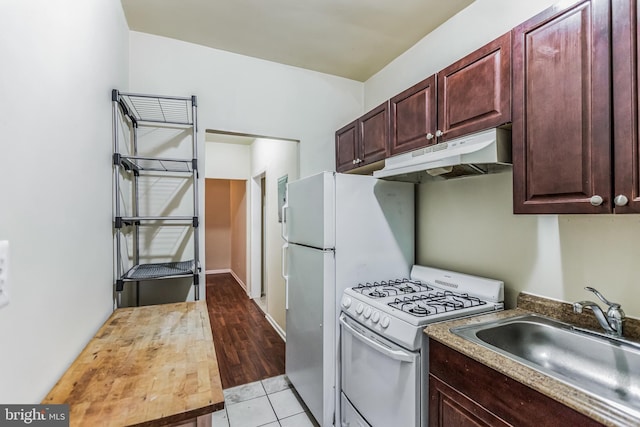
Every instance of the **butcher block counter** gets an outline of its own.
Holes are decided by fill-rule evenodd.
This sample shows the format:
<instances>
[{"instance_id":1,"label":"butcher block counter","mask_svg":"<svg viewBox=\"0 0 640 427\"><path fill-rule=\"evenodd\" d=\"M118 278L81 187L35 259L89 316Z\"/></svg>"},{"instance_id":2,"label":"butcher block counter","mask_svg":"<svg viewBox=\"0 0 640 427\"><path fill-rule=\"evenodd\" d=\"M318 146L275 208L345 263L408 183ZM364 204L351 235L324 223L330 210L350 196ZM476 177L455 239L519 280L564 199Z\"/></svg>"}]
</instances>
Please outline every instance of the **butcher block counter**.
<instances>
[{"instance_id":1,"label":"butcher block counter","mask_svg":"<svg viewBox=\"0 0 640 427\"><path fill-rule=\"evenodd\" d=\"M70 404L70 426L211 426L211 413L224 408L224 400L207 308L205 301L180 303L117 309L105 323L46 397L42 404Z\"/></svg>"}]
</instances>

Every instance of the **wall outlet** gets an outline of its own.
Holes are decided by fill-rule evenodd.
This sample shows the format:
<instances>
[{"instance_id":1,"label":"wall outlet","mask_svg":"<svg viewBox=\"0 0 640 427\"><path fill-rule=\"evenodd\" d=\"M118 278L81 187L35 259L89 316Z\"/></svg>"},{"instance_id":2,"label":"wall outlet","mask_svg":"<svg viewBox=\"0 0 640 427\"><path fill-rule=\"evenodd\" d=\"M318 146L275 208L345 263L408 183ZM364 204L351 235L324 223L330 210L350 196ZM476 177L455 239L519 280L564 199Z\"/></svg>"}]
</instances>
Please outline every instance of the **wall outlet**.
<instances>
[{"instance_id":1,"label":"wall outlet","mask_svg":"<svg viewBox=\"0 0 640 427\"><path fill-rule=\"evenodd\" d=\"M9 241L0 241L0 308L8 304L9 302L9 291L8 284L9 276L8 278L9 260Z\"/></svg>"}]
</instances>

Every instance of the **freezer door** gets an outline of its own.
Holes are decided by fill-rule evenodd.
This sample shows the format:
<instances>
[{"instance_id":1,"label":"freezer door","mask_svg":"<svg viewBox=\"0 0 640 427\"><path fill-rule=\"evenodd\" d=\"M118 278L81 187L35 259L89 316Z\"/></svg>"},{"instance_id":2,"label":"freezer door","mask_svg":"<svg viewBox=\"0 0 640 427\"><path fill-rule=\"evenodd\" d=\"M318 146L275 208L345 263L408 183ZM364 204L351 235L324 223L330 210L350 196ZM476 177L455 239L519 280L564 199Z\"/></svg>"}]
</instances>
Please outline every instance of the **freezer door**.
<instances>
[{"instance_id":1,"label":"freezer door","mask_svg":"<svg viewBox=\"0 0 640 427\"><path fill-rule=\"evenodd\" d=\"M410 183L385 181L367 176L336 174L336 267L337 294L339 299L346 287L354 286L359 283L409 277L410 268L414 263L414 185Z\"/></svg>"},{"instance_id":2,"label":"freezer door","mask_svg":"<svg viewBox=\"0 0 640 427\"><path fill-rule=\"evenodd\" d=\"M335 181L333 172L324 172L288 184L286 218L286 232L289 242L319 248L335 248Z\"/></svg>"},{"instance_id":3,"label":"freezer door","mask_svg":"<svg viewBox=\"0 0 640 427\"><path fill-rule=\"evenodd\" d=\"M287 252L288 280L288 308L286 312L286 373L296 390L320 425L330 425L334 410L335 394L335 376L336 364L335 347L336 338L334 333L337 321L333 315L333 302L335 298L334 267L333 252L290 244Z\"/></svg>"}]
</instances>

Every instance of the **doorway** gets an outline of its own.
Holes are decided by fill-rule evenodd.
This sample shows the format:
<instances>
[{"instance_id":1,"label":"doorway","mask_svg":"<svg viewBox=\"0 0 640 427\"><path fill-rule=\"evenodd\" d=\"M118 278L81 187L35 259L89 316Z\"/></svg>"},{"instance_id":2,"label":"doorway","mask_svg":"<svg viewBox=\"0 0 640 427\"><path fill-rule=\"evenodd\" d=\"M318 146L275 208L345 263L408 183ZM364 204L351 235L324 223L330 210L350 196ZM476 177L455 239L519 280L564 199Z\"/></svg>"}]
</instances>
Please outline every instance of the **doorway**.
<instances>
[{"instance_id":1,"label":"doorway","mask_svg":"<svg viewBox=\"0 0 640 427\"><path fill-rule=\"evenodd\" d=\"M244 179L246 183L247 204L246 257L246 294L264 311L267 319L284 338L286 296L284 279L281 272L283 240L280 233L281 226L279 212L279 180L286 176L291 181L297 179L299 171L299 142L295 140L275 138L269 138L208 130L205 135L206 163L206 178Z\"/></svg>"},{"instance_id":2,"label":"doorway","mask_svg":"<svg viewBox=\"0 0 640 427\"><path fill-rule=\"evenodd\" d=\"M246 191L247 185L247 180L240 180L205 178L204 193L204 243L205 253L204 262L206 274L230 273L246 293L247 285L247 202L248 196Z\"/></svg>"}]
</instances>

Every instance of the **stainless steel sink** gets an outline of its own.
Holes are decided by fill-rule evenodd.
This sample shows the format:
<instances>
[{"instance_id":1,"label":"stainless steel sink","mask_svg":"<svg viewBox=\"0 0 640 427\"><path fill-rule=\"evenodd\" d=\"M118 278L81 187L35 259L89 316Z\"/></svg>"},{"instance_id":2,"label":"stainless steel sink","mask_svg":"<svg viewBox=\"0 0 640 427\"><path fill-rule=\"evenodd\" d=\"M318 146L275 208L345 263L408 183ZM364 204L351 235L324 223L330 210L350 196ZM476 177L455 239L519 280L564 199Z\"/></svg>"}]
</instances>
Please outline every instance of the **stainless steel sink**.
<instances>
[{"instance_id":1,"label":"stainless steel sink","mask_svg":"<svg viewBox=\"0 0 640 427\"><path fill-rule=\"evenodd\" d=\"M608 404L640 419L640 346L630 342L578 329L568 324L538 315L525 315L499 320L453 328L451 332L464 338L524 364L536 370L579 389L584 392L604 400Z\"/></svg>"}]
</instances>

